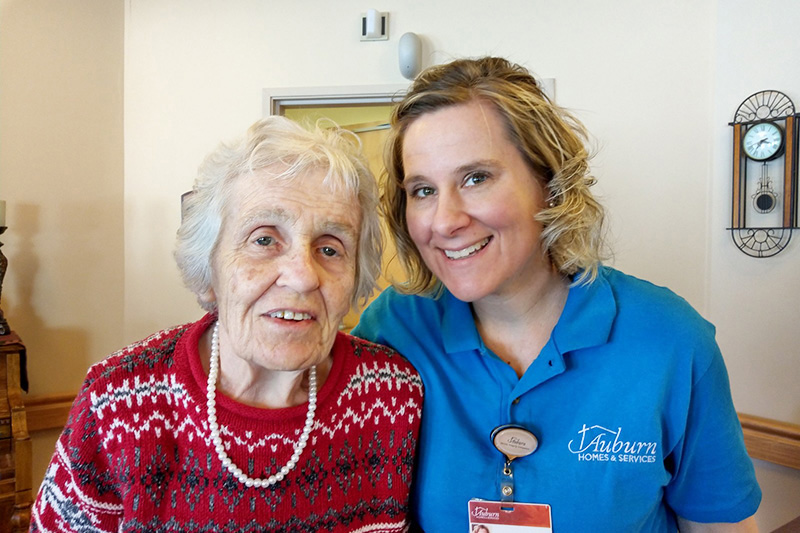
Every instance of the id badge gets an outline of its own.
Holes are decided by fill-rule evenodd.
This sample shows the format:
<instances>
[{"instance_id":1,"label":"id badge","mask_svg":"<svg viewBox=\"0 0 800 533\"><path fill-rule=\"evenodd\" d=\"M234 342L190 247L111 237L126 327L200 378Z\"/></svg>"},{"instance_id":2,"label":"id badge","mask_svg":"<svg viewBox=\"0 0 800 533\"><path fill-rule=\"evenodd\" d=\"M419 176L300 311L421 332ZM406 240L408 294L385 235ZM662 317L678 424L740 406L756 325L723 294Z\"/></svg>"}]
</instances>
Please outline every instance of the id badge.
<instances>
[{"instance_id":1,"label":"id badge","mask_svg":"<svg viewBox=\"0 0 800 533\"><path fill-rule=\"evenodd\" d=\"M470 533L552 533L552 528L550 506L546 504L503 502L496 502L477 499L468 501Z\"/></svg>"}]
</instances>

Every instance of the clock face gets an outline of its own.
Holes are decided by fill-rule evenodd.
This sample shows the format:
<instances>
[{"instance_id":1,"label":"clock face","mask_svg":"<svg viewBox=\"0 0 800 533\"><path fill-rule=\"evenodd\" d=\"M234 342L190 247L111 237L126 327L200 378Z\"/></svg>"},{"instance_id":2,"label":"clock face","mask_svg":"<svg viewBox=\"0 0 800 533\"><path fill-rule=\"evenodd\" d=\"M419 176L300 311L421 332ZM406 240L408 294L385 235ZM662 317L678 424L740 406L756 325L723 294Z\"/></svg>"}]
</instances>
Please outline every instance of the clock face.
<instances>
[{"instance_id":1,"label":"clock face","mask_svg":"<svg viewBox=\"0 0 800 533\"><path fill-rule=\"evenodd\" d=\"M743 149L746 155L750 158L757 161L765 161L776 157L780 154L783 147L783 132L779 125L772 122L763 122L750 127L746 132L743 139Z\"/></svg>"}]
</instances>

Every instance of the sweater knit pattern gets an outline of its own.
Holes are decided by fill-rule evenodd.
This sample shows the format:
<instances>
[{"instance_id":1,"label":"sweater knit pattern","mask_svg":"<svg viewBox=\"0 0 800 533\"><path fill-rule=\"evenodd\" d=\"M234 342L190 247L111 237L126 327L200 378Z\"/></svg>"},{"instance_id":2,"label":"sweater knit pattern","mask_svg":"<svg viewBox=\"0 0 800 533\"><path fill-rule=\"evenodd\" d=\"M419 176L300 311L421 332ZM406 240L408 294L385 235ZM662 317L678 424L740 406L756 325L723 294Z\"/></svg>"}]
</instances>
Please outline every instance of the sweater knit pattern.
<instances>
[{"instance_id":1,"label":"sweater knit pattern","mask_svg":"<svg viewBox=\"0 0 800 533\"><path fill-rule=\"evenodd\" d=\"M422 405L422 381L412 366L390 349L339 333L333 348L333 367L319 392L316 416L307 446L295 468L283 480L270 487L246 488L221 465L213 446L207 421L205 379L197 348L199 338L216 317L208 315L196 323L165 330L115 353L91 368L70 413L32 511L31 531L100 533L114 531L147 532L335 532L388 533L406 530L410 486ZM272 411L243 405L217 392L217 418L227 455L251 477L268 477L286 464L302 431L307 405Z\"/></svg>"}]
</instances>

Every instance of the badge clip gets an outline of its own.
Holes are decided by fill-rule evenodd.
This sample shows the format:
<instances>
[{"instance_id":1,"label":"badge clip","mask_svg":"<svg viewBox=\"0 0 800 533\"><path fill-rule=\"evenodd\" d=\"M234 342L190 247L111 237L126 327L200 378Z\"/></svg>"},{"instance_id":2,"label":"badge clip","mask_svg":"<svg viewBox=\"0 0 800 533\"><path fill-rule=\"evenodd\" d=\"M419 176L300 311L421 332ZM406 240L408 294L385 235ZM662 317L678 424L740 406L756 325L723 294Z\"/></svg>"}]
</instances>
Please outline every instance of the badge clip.
<instances>
[{"instance_id":1,"label":"badge clip","mask_svg":"<svg viewBox=\"0 0 800 533\"><path fill-rule=\"evenodd\" d=\"M501 488L501 502L513 502L514 486L513 472L511 463L516 459L532 454L538 447L538 440L534 434L522 426L511 424L497 426L491 433L490 440L497 450L501 452L506 459L502 467Z\"/></svg>"}]
</instances>

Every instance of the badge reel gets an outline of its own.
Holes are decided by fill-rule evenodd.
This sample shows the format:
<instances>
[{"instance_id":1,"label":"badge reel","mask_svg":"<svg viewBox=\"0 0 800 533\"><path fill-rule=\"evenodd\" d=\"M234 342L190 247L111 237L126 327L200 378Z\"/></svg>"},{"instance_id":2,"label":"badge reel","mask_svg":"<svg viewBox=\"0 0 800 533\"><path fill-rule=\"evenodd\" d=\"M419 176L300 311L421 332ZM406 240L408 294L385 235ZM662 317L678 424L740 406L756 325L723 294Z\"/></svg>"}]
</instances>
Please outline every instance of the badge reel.
<instances>
[{"instance_id":1,"label":"badge reel","mask_svg":"<svg viewBox=\"0 0 800 533\"><path fill-rule=\"evenodd\" d=\"M512 502L514 498L514 481L511 463L518 458L530 455L538 448L538 439L534 434L522 426L510 424L499 426L492 431L490 439L496 449L502 453L506 460L502 468L501 495L501 502Z\"/></svg>"}]
</instances>

